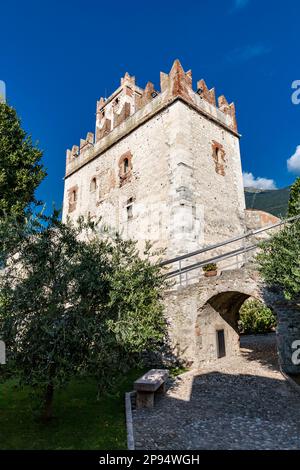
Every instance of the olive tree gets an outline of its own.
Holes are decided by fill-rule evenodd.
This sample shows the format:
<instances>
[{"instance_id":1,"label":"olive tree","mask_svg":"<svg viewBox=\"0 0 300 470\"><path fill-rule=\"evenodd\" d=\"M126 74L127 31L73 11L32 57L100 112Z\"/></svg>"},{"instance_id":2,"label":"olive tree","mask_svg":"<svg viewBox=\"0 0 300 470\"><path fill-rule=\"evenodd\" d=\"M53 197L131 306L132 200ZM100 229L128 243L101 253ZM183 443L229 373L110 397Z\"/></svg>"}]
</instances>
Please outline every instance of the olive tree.
<instances>
[{"instance_id":1,"label":"olive tree","mask_svg":"<svg viewBox=\"0 0 300 470\"><path fill-rule=\"evenodd\" d=\"M144 350L156 350L164 339L165 327L161 298L165 284L165 278L158 264L151 262L151 249L147 247L142 259L133 241L124 241L119 237L100 236L97 223L80 219L77 224L59 222L57 214L45 221L29 235L20 238L18 244L0 276L0 335L6 342L9 363L13 366L22 384L27 384L43 394L43 419L51 418L54 393L57 388L63 386L75 375L92 374L97 378L100 391L120 372L134 363Z\"/></svg>"}]
</instances>

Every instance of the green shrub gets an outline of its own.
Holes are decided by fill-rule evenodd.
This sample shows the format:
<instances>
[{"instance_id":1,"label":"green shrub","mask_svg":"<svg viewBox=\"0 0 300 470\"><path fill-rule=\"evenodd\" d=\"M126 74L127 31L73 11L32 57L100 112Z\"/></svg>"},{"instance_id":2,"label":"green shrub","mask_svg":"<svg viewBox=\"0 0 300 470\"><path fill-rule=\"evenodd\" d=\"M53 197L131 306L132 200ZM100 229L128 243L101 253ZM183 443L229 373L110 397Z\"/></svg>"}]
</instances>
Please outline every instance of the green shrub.
<instances>
[{"instance_id":1,"label":"green shrub","mask_svg":"<svg viewBox=\"0 0 300 470\"><path fill-rule=\"evenodd\" d=\"M270 309L261 302L255 299L248 299L243 305L240 310L239 329L241 333L250 334L258 334L267 333L273 330L276 325L276 318Z\"/></svg>"},{"instance_id":2,"label":"green shrub","mask_svg":"<svg viewBox=\"0 0 300 470\"><path fill-rule=\"evenodd\" d=\"M209 264L204 265L202 268L204 272L209 272L218 270L217 269L217 264L213 263L209 263Z\"/></svg>"}]
</instances>

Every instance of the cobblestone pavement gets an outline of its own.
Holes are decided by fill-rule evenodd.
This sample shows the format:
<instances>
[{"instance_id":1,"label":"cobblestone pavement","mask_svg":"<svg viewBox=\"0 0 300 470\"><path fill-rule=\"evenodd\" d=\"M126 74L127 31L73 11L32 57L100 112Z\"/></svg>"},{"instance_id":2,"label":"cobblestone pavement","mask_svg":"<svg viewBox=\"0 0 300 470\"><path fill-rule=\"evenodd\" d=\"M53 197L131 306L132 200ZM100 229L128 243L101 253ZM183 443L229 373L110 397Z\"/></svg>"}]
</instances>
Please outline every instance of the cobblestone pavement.
<instances>
[{"instance_id":1,"label":"cobblestone pavement","mask_svg":"<svg viewBox=\"0 0 300 470\"><path fill-rule=\"evenodd\" d=\"M300 394L290 386L278 370L275 341L275 334L264 336L248 336L241 340L241 356L233 359L224 358L196 372L189 372L177 378L169 387L167 394L163 397L158 398L153 409L134 410L133 415L134 432L137 449L166 449L170 450L211 449L300 449Z\"/></svg>"}]
</instances>

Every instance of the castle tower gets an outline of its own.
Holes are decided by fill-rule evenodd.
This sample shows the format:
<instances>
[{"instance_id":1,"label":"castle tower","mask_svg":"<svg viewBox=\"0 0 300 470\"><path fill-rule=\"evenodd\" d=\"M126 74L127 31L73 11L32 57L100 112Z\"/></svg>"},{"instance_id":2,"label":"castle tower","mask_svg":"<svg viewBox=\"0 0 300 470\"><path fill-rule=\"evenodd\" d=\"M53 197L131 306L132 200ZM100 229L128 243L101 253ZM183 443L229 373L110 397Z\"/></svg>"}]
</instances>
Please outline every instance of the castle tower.
<instances>
[{"instance_id":1,"label":"castle tower","mask_svg":"<svg viewBox=\"0 0 300 470\"><path fill-rule=\"evenodd\" d=\"M155 248L166 248L166 257L180 255L207 245L244 233L244 211L245 207L239 143L234 104L229 104L223 95L216 101L214 88L209 90L204 80L199 80L195 91L192 86L192 73L184 71L180 63L176 59L169 74L161 73L159 91L149 81L144 90L137 86L134 78L127 73L121 80L121 86L107 99L102 98L97 102L96 133L90 133L67 153L64 200L63 205L63 221L68 216L76 220L80 215L102 217L103 223L127 237L137 239L141 248L146 240L151 240Z\"/></svg>"}]
</instances>

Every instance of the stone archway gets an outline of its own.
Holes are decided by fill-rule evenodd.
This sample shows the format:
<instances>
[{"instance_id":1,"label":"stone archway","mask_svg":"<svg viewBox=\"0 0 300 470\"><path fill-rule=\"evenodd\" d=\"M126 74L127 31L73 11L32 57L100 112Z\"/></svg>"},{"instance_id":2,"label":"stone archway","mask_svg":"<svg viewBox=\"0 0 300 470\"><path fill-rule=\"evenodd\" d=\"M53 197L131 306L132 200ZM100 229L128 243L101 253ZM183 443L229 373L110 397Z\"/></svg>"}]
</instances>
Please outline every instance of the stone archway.
<instances>
[{"instance_id":1,"label":"stone archway","mask_svg":"<svg viewBox=\"0 0 300 470\"><path fill-rule=\"evenodd\" d=\"M221 276L209 279L201 278L197 283L169 292L165 299L166 311L169 328L169 333L172 349L175 356L185 361L189 366L198 367L203 363L217 359L217 341L216 337L217 331L224 330L225 346L229 355L239 354L239 336L237 330L237 322L239 309L245 300L250 297L260 300L273 310L277 317L278 324L277 331L277 341L280 365L285 372L293 374L300 374L300 364L294 363L292 358L296 356L293 347L295 341L300 340L300 305L292 304L281 298L279 294L268 289L262 284L256 271L245 267L241 269L223 272Z\"/></svg>"},{"instance_id":2,"label":"stone archway","mask_svg":"<svg viewBox=\"0 0 300 470\"><path fill-rule=\"evenodd\" d=\"M242 292L232 291L227 291L216 294L212 297L202 306L198 310L195 328L195 365L199 366L203 363L213 361L222 356L234 356L240 354L240 338L238 328L239 311L241 306L251 295ZM224 351L222 351L222 343L224 343Z\"/></svg>"}]
</instances>

